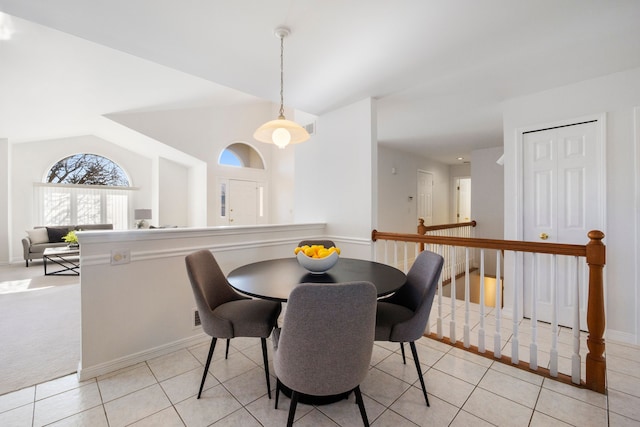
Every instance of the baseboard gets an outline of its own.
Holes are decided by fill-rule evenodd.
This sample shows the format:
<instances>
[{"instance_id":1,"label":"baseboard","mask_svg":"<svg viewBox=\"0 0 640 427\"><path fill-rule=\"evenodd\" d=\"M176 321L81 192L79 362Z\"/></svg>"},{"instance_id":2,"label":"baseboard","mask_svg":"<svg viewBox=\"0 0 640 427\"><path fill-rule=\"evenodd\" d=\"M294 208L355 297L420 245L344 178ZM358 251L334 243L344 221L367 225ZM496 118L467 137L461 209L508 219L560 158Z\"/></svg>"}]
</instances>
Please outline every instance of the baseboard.
<instances>
[{"instance_id":1,"label":"baseboard","mask_svg":"<svg viewBox=\"0 0 640 427\"><path fill-rule=\"evenodd\" d=\"M154 348L103 363L93 366L82 368L82 361L80 361L77 374L80 382L113 372L145 361L171 353L179 350L195 346L210 341L210 337L206 333L202 333L195 336L176 341Z\"/></svg>"}]
</instances>

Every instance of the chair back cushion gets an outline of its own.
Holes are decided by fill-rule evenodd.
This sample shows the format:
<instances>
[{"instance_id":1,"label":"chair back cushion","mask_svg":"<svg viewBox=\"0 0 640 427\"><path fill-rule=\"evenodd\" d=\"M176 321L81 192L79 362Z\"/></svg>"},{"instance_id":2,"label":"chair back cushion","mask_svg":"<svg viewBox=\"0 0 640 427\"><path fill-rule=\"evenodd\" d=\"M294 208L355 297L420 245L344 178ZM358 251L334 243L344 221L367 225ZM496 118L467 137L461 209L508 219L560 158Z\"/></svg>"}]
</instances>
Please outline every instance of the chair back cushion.
<instances>
[{"instance_id":1,"label":"chair back cushion","mask_svg":"<svg viewBox=\"0 0 640 427\"><path fill-rule=\"evenodd\" d=\"M371 282L350 282L334 284L303 284L294 289L290 294L278 343L278 348L274 355L274 366L278 377L283 384L301 393L319 396L333 395L352 390L362 382L366 375L370 364L374 338L376 303L376 288Z\"/></svg>"},{"instance_id":2,"label":"chair back cushion","mask_svg":"<svg viewBox=\"0 0 640 427\"><path fill-rule=\"evenodd\" d=\"M204 331L210 335L215 336L228 336L232 327L230 322L223 319L216 318L212 313L215 308L225 303L245 298L234 291L229 284L213 255L209 250L201 250L187 256L185 260L188 275L193 291L197 307Z\"/></svg>"},{"instance_id":3,"label":"chair back cushion","mask_svg":"<svg viewBox=\"0 0 640 427\"><path fill-rule=\"evenodd\" d=\"M444 261L443 257L436 253L425 250L418 255L407 275L407 281L397 292L385 301L403 306L413 311L414 315L411 319L397 324L393 327L390 339L397 342L410 342L420 338L423 334L428 320Z\"/></svg>"}]
</instances>

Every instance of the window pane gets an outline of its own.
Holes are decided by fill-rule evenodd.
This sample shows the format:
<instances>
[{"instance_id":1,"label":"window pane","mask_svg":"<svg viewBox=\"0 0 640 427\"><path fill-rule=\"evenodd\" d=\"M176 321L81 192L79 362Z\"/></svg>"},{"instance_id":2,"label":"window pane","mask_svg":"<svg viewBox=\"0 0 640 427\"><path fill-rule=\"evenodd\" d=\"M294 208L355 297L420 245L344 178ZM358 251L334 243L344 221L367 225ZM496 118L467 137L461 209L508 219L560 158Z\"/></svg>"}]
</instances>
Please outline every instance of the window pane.
<instances>
[{"instance_id":1,"label":"window pane","mask_svg":"<svg viewBox=\"0 0 640 427\"><path fill-rule=\"evenodd\" d=\"M238 167L242 167L243 165L242 163L236 154L231 151L227 149L225 149L221 155L219 163L223 165L233 166Z\"/></svg>"},{"instance_id":2,"label":"window pane","mask_svg":"<svg viewBox=\"0 0 640 427\"><path fill-rule=\"evenodd\" d=\"M77 199L77 224L96 224L101 222L100 207L101 199L99 194L78 194Z\"/></svg>"},{"instance_id":3,"label":"window pane","mask_svg":"<svg viewBox=\"0 0 640 427\"><path fill-rule=\"evenodd\" d=\"M104 157L98 155L84 153L67 157L57 162L49 171L47 175L46 182L53 183L59 183L89 185L120 186L129 186L129 182L127 177L123 170L114 162Z\"/></svg>"},{"instance_id":4,"label":"window pane","mask_svg":"<svg viewBox=\"0 0 640 427\"><path fill-rule=\"evenodd\" d=\"M226 184L222 182L221 187L221 217L225 217L226 215Z\"/></svg>"},{"instance_id":5,"label":"window pane","mask_svg":"<svg viewBox=\"0 0 640 427\"><path fill-rule=\"evenodd\" d=\"M48 192L44 194L44 223L40 225L71 225L71 194L58 192Z\"/></svg>"},{"instance_id":6,"label":"window pane","mask_svg":"<svg viewBox=\"0 0 640 427\"><path fill-rule=\"evenodd\" d=\"M128 195L111 194L106 197L106 222L114 225L114 229L128 229Z\"/></svg>"}]
</instances>

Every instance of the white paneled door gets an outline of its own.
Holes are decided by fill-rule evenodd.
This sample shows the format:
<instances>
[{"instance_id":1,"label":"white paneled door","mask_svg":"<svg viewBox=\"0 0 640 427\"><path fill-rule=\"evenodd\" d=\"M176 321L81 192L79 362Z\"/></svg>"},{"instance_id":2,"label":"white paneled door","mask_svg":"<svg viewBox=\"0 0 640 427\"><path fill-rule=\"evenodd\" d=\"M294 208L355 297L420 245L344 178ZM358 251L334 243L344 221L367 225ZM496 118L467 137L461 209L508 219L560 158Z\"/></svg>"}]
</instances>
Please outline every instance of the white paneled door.
<instances>
[{"instance_id":1,"label":"white paneled door","mask_svg":"<svg viewBox=\"0 0 640 427\"><path fill-rule=\"evenodd\" d=\"M604 176L604 164L602 160L601 121L595 121L537 131L528 132L523 135L523 209L524 241L577 244L586 244L588 240L587 233L594 229L603 230ZM524 264L524 316L530 318L533 310L532 301L537 300L535 317L539 320L551 322L556 315L559 325L571 326L573 322L575 299L579 298L581 325L585 326L588 283L586 266L572 258L538 254L535 259L526 254ZM555 314L553 301L557 301Z\"/></svg>"},{"instance_id":2,"label":"white paneled door","mask_svg":"<svg viewBox=\"0 0 640 427\"><path fill-rule=\"evenodd\" d=\"M423 218L426 226L433 225L433 207L432 203L433 193L433 174L429 172L418 170L417 177L417 182L418 204L417 208L418 218Z\"/></svg>"},{"instance_id":3,"label":"white paneled door","mask_svg":"<svg viewBox=\"0 0 640 427\"><path fill-rule=\"evenodd\" d=\"M258 192L258 183L252 181L234 180L229 180L229 225L256 225L258 218L258 209L259 205Z\"/></svg>"}]
</instances>

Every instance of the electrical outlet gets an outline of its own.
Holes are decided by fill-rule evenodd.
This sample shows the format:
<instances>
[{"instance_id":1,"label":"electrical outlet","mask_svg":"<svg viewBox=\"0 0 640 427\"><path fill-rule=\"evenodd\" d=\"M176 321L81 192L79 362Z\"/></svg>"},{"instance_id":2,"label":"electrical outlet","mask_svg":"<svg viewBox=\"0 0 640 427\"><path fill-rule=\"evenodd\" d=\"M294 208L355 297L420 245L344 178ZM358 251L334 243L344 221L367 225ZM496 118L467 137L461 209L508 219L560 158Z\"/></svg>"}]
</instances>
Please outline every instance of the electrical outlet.
<instances>
[{"instance_id":1,"label":"electrical outlet","mask_svg":"<svg viewBox=\"0 0 640 427\"><path fill-rule=\"evenodd\" d=\"M193 329L195 329L201 326L201 321L198 310L195 307L193 310Z\"/></svg>"},{"instance_id":2,"label":"electrical outlet","mask_svg":"<svg viewBox=\"0 0 640 427\"><path fill-rule=\"evenodd\" d=\"M130 250L128 249L121 249L117 250L111 250L111 265L117 265L126 264L130 263Z\"/></svg>"}]
</instances>

